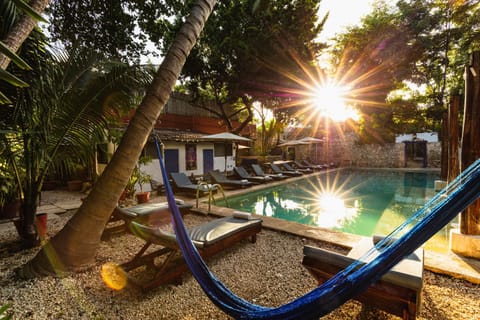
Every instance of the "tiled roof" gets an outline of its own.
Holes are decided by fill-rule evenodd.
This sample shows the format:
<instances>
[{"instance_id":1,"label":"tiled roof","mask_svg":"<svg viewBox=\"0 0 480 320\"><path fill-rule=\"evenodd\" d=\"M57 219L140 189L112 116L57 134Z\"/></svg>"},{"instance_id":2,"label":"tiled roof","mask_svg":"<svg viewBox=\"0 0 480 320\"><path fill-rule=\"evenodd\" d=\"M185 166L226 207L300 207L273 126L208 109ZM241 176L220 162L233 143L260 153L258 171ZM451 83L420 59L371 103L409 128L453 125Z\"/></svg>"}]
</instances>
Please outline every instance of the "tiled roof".
<instances>
[{"instance_id":1,"label":"tiled roof","mask_svg":"<svg viewBox=\"0 0 480 320\"><path fill-rule=\"evenodd\" d=\"M202 133L180 130L163 130L155 129L154 132L160 140L165 141L189 142L193 142L204 141L201 137L205 135L206 134Z\"/></svg>"}]
</instances>

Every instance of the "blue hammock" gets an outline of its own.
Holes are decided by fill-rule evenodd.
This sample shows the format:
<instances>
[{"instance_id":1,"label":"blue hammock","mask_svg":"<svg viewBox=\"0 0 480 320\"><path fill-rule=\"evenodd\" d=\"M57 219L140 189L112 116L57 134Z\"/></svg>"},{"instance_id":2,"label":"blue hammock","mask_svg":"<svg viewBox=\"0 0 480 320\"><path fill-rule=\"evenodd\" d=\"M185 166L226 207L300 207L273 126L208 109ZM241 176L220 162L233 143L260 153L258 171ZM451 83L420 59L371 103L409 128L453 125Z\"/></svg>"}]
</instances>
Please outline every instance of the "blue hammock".
<instances>
[{"instance_id":1,"label":"blue hammock","mask_svg":"<svg viewBox=\"0 0 480 320\"><path fill-rule=\"evenodd\" d=\"M155 139L156 148L162 174L166 189L166 194L178 243L189 269L211 301L226 313L237 319L316 319L327 314L366 289L405 257L414 251L454 218L480 196L480 159L473 164L443 190L430 200L427 204L380 242L360 259L315 289L301 297L279 307L271 308L253 304L237 296L227 288L211 273L187 234L181 215L175 201L164 165L157 139ZM375 253L375 248L381 252L371 262L361 265L360 260L367 261L365 258ZM409 229L405 234L399 235ZM391 240L398 237L396 241Z\"/></svg>"}]
</instances>

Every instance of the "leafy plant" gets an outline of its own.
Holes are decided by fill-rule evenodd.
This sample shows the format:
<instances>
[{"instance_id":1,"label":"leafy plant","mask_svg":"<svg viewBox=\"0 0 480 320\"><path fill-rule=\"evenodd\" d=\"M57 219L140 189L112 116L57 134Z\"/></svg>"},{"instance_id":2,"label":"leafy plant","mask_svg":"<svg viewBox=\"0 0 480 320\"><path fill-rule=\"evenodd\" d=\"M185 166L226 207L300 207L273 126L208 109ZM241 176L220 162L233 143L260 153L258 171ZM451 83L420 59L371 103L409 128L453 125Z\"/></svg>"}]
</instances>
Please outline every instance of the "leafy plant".
<instances>
[{"instance_id":1,"label":"leafy plant","mask_svg":"<svg viewBox=\"0 0 480 320\"><path fill-rule=\"evenodd\" d=\"M141 156L138 161L138 164L135 169L134 172L136 172L137 183L138 183L140 188L140 192L143 192L143 185L151 182L151 176L143 171L141 170L141 166L147 164L152 161L152 158L147 156Z\"/></svg>"},{"instance_id":2,"label":"leafy plant","mask_svg":"<svg viewBox=\"0 0 480 320\"><path fill-rule=\"evenodd\" d=\"M10 28L15 20L18 20L19 13L23 13L38 21L47 22L47 21L25 2L20 0L13 0L11 1L5 1L0 8L3 17L2 28L3 32L0 33L5 33L5 30ZM0 40L0 53L7 57L19 68L26 70L31 70L31 67L25 61L2 42ZM9 72L0 68L0 79L17 87L27 87L28 84ZM0 104L7 104L13 102L0 90ZM0 34L3 39L5 34Z\"/></svg>"},{"instance_id":3,"label":"leafy plant","mask_svg":"<svg viewBox=\"0 0 480 320\"><path fill-rule=\"evenodd\" d=\"M7 177L0 177L0 207L4 206L3 205L12 201L19 198L18 193L18 187L14 180L14 179Z\"/></svg>"},{"instance_id":4,"label":"leafy plant","mask_svg":"<svg viewBox=\"0 0 480 320\"><path fill-rule=\"evenodd\" d=\"M135 187L138 183L141 192L143 192L143 185L151 182L151 176L143 171L142 171L140 166L145 165L151 161L151 157L145 156L141 156L138 161L137 165L134 168L125 188L126 195L129 199L135 195Z\"/></svg>"},{"instance_id":5,"label":"leafy plant","mask_svg":"<svg viewBox=\"0 0 480 320\"><path fill-rule=\"evenodd\" d=\"M79 166L88 167L93 161L97 143L105 142L110 118L116 117L115 112L131 104L131 97L137 94L150 79L149 73L143 69L104 60L101 56L82 50L73 50L69 52L60 52L52 55L40 44L27 41L24 45L27 49L26 60L34 69L27 74L17 70L31 85L27 88L9 92L13 103L11 107L0 108L0 124L3 129L0 133L0 159L8 159L10 166L25 169L22 181L18 180L23 193L22 219L19 233L26 242L35 245L38 238L35 229L35 212L43 182L48 174L52 175L60 172L67 176L74 175Z\"/></svg>"},{"instance_id":6,"label":"leafy plant","mask_svg":"<svg viewBox=\"0 0 480 320\"><path fill-rule=\"evenodd\" d=\"M0 308L0 320L8 320L12 319L12 315L11 314L7 314L7 311L10 306L9 304L6 304L1 307Z\"/></svg>"}]
</instances>

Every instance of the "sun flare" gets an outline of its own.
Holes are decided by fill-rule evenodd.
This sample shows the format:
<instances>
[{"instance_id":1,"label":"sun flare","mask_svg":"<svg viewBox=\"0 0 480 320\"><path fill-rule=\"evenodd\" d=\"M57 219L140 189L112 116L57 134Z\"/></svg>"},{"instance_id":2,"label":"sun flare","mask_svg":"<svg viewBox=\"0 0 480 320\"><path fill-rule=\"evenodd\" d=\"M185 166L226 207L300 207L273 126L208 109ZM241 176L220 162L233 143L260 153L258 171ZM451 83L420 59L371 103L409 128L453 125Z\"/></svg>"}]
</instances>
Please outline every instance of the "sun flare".
<instances>
[{"instance_id":1,"label":"sun flare","mask_svg":"<svg viewBox=\"0 0 480 320\"><path fill-rule=\"evenodd\" d=\"M315 88L312 99L312 103L322 116L327 117L336 122L342 122L351 119L356 121L360 118L358 112L346 104L346 97L349 91L349 87L337 85L332 83L329 83Z\"/></svg>"}]
</instances>

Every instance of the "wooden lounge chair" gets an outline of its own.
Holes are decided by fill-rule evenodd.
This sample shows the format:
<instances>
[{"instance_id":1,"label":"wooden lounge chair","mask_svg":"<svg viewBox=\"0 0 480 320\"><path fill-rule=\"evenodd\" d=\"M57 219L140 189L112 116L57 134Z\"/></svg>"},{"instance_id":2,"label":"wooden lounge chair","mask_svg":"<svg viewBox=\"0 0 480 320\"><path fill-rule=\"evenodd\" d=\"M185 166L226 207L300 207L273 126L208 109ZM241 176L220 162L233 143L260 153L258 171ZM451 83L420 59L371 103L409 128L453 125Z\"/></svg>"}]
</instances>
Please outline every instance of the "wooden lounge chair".
<instances>
[{"instance_id":1,"label":"wooden lounge chair","mask_svg":"<svg viewBox=\"0 0 480 320\"><path fill-rule=\"evenodd\" d=\"M122 233L128 230L127 226L131 221L135 220L150 224L154 223L158 224L159 223L165 224L166 223L170 223L171 219L168 210L168 202L164 202L160 203L146 203L131 207L123 208L117 206L114 210L109 220L106 225L101 239L105 240L115 234ZM193 206L184 202L183 200L177 199L176 202L182 215L187 214Z\"/></svg>"},{"instance_id":2,"label":"wooden lounge chair","mask_svg":"<svg viewBox=\"0 0 480 320\"><path fill-rule=\"evenodd\" d=\"M307 160L302 160L303 163L307 166L315 170L322 170L328 168L328 165L314 164L310 162Z\"/></svg>"},{"instance_id":3,"label":"wooden lounge chair","mask_svg":"<svg viewBox=\"0 0 480 320\"><path fill-rule=\"evenodd\" d=\"M294 168L287 163L283 163L282 165L287 171L300 172L304 174L308 174L313 172L313 170L309 168Z\"/></svg>"},{"instance_id":4,"label":"wooden lounge chair","mask_svg":"<svg viewBox=\"0 0 480 320\"><path fill-rule=\"evenodd\" d=\"M129 225L132 233L146 242L132 260L121 265L124 271L128 272L143 266L147 267L152 275L141 281L131 275L128 277L132 284L146 291L164 284L171 283L180 283L182 274L188 270L176 240L175 234L164 231L157 227L146 225L133 221ZM239 213L232 216L213 220L202 225L192 228L189 232L191 238L202 257L206 259L223 250L230 247L244 239L250 238L251 243L255 243L257 233L261 231L262 225L262 219L250 218L249 214ZM153 252L145 253L152 245L158 245L161 247Z\"/></svg>"},{"instance_id":5,"label":"wooden lounge chair","mask_svg":"<svg viewBox=\"0 0 480 320\"><path fill-rule=\"evenodd\" d=\"M421 305L421 294L423 286L423 249L419 248L412 254L404 259L383 276L377 283L373 284L364 292L353 298L363 303L401 317L404 319L415 319ZM343 269L359 259L375 242L379 240L379 237L374 237L373 241L367 238L363 240L355 247L346 256L316 247L304 246L304 257L302 263L314 277L318 280L319 284L323 283Z\"/></svg>"},{"instance_id":6,"label":"wooden lounge chair","mask_svg":"<svg viewBox=\"0 0 480 320\"><path fill-rule=\"evenodd\" d=\"M272 170L275 174L281 174L293 177L296 176L300 176L304 174L298 171L295 171L281 170L279 166L275 164L271 163L269 164Z\"/></svg>"},{"instance_id":7,"label":"wooden lounge chair","mask_svg":"<svg viewBox=\"0 0 480 320\"><path fill-rule=\"evenodd\" d=\"M293 163L295 164L295 168L299 169L309 169L311 171L318 171L322 169L318 166L304 164L300 161L296 160Z\"/></svg>"},{"instance_id":8,"label":"wooden lounge chair","mask_svg":"<svg viewBox=\"0 0 480 320\"><path fill-rule=\"evenodd\" d=\"M193 184L186 174L181 172L171 172L170 175L173 182L173 186L175 191L184 192L190 195L197 196L195 195L203 196L207 194L212 191L216 191L218 187L214 185L202 184Z\"/></svg>"},{"instance_id":9,"label":"wooden lounge chair","mask_svg":"<svg viewBox=\"0 0 480 320\"><path fill-rule=\"evenodd\" d=\"M227 177L220 172L216 170L214 170L209 172L209 174L215 183L219 184L224 188L240 188L249 187L253 185L253 183L245 179L239 180L235 180L227 178Z\"/></svg>"},{"instance_id":10,"label":"wooden lounge chair","mask_svg":"<svg viewBox=\"0 0 480 320\"><path fill-rule=\"evenodd\" d=\"M261 165L256 164L252 164L251 166L256 176L265 177L270 177L275 180L283 180L288 178L288 176L281 173L276 174L266 174L260 166Z\"/></svg>"},{"instance_id":11,"label":"wooden lounge chair","mask_svg":"<svg viewBox=\"0 0 480 320\"><path fill-rule=\"evenodd\" d=\"M251 182L256 183L264 183L273 181L273 178L266 176L253 176L249 174L245 168L241 166L233 167L235 172L241 179L245 179Z\"/></svg>"}]
</instances>

